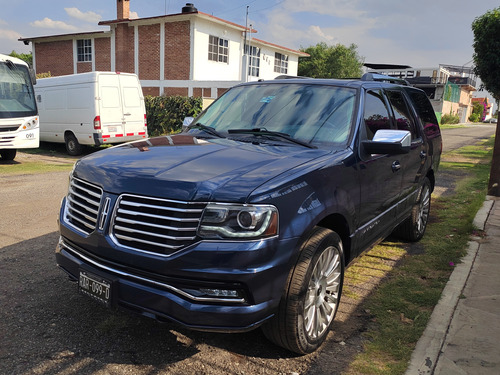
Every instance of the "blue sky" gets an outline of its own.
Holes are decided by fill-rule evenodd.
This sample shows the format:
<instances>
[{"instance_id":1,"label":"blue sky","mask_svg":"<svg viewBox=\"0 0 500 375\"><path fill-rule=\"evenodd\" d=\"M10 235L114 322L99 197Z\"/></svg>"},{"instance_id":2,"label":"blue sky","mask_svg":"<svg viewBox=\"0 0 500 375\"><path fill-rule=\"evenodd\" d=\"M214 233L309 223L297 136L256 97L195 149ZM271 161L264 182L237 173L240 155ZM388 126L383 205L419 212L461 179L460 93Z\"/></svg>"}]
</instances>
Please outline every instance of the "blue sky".
<instances>
[{"instance_id":1,"label":"blue sky","mask_svg":"<svg viewBox=\"0 0 500 375\"><path fill-rule=\"evenodd\" d=\"M199 0L192 1L198 10L240 24L244 25L247 4L249 8L249 21L258 32L257 38L292 48L308 47L319 42L349 45L354 42L358 47L358 52L366 62L405 64L420 68L434 67L440 64L471 65L473 36L471 30L471 24L474 18L500 5L497 0L468 1L462 0L423 0L415 1L393 0ZM106 30L110 28L96 26L100 20L111 20L116 18L116 0L52 0L48 1L32 0L0 0L0 53L31 51L31 46L27 47L16 39L23 37L31 37L87 31ZM130 9L140 18L180 12L186 1L172 0L130 0Z\"/></svg>"}]
</instances>

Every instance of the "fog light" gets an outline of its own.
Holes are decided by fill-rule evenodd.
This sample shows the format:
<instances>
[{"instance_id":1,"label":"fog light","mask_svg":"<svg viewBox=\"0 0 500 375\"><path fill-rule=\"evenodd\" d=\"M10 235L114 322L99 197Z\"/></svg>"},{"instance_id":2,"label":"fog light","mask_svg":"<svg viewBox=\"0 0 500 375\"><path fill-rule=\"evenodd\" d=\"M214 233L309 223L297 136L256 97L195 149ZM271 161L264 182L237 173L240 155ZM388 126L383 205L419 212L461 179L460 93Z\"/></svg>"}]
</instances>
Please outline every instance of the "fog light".
<instances>
[{"instance_id":1,"label":"fog light","mask_svg":"<svg viewBox=\"0 0 500 375\"><path fill-rule=\"evenodd\" d=\"M199 290L206 295L211 297L228 298L241 298L240 293L236 290L215 289L207 289L204 288Z\"/></svg>"}]
</instances>

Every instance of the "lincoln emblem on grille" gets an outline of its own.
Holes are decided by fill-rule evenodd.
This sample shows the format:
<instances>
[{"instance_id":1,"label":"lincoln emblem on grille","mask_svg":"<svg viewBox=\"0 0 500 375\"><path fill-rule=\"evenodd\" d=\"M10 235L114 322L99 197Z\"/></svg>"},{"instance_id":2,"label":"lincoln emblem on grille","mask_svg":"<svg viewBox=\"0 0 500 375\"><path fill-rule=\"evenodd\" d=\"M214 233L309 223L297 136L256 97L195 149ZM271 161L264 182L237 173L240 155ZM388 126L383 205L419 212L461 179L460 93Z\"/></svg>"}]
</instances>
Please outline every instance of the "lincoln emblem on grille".
<instances>
[{"instance_id":1,"label":"lincoln emblem on grille","mask_svg":"<svg viewBox=\"0 0 500 375\"><path fill-rule=\"evenodd\" d=\"M100 219L99 224L99 230L103 230L109 212L110 202L110 198L106 196L103 207L101 211Z\"/></svg>"}]
</instances>

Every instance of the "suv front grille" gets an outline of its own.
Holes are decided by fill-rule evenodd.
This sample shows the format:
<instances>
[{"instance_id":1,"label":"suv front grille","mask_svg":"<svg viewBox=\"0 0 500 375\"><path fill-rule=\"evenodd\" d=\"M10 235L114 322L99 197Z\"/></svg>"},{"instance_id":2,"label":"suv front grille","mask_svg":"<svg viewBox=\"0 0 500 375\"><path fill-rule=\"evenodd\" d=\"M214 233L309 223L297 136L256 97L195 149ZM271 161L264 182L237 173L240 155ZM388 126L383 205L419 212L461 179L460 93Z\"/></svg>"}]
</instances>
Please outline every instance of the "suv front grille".
<instances>
[{"instance_id":1,"label":"suv front grille","mask_svg":"<svg viewBox=\"0 0 500 375\"><path fill-rule=\"evenodd\" d=\"M96 228L97 218L103 192L99 187L76 178L72 178L70 182L69 191L67 198L66 221L84 233L89 234Z\"/></svg>"},{"instance_id":2,"label":"suv front grille","mask_svg":"<svg viewBox=\"0 0 500 375\"><path fill-rule=\"evenodd\" d=\"M111 230L111 234L117 244L140 251L159 254L166 256L195 242L197 230L206 203L192 203L140 196L126 195L120 196L115 209Z\"/></svg>"}]
</instances>

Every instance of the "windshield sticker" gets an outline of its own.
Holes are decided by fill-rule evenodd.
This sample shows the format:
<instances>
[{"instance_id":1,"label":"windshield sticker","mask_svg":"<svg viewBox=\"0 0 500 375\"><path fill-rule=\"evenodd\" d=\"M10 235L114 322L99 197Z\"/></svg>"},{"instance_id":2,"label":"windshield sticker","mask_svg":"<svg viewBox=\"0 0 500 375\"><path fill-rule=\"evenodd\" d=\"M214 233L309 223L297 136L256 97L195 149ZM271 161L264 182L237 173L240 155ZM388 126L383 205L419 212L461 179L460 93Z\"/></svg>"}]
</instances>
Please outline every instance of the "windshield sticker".
<instances>
[{"instance_id":1,"label":"windshield sticker","mask_svg":"<svg viewBox=\"0 0 500 375\"><path fill-rule=\"evenodd\" d=\"M265 96L267 97L263 97L260 101L262 103L269 103L276 97L274 96Z\"/></svg>"}]
</instances>

